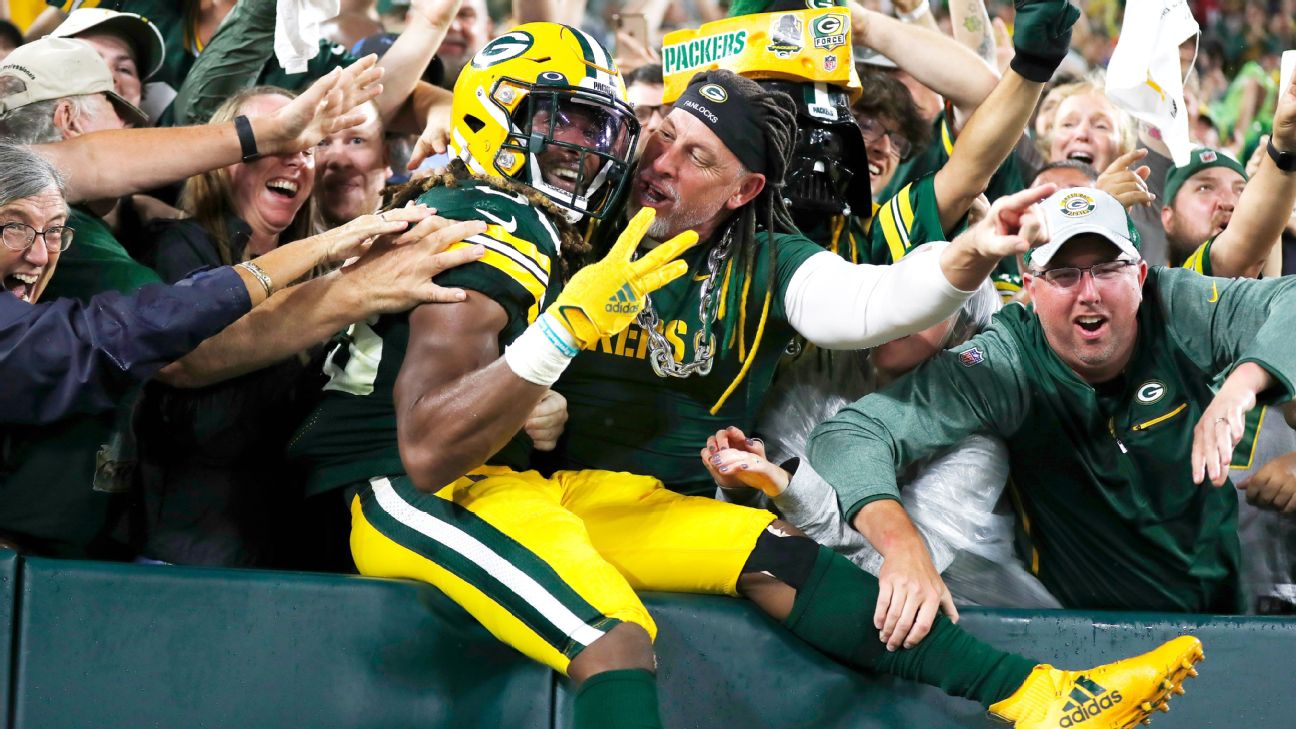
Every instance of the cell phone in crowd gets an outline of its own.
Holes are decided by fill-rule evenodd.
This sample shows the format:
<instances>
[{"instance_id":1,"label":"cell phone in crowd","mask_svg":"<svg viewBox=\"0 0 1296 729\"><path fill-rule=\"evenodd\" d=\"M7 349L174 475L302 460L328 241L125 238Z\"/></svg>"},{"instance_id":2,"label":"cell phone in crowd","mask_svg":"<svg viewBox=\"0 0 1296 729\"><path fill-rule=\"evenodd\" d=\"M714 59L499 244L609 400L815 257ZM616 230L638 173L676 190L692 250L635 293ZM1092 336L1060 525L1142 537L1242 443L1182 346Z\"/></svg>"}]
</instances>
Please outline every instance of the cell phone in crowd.
<instances>
[{"instance_id":1,"label":"cell phone in crowd","mask_svg":"<svg viewBox=\"0 0 1296 729\"><path fill-rule=\"evenodd\" d=\"M649 37L647 20L643 13L618 13L613 16L614 26L619 33L625 33L644 49L651 49L652 45Z\"/></svg>"}]
</instances>

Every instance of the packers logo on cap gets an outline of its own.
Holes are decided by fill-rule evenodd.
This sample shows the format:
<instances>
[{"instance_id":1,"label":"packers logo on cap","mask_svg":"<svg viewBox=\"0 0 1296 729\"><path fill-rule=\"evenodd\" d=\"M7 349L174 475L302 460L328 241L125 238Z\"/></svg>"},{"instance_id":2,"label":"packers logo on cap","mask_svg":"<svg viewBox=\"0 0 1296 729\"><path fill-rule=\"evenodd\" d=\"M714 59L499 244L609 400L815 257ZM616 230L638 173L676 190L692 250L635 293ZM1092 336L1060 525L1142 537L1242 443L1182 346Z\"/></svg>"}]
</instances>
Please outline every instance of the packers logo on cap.
<instances>
[{"instance_id":1,"label":"packers logo on cap","mask_svg":"<svg viewBox=\"0 0 1296 729\"><path fill-rule=\"evenodd\" d=\"M473 68L483 69L522 55L532 47L534 40L529 33L522 31L515 31L506 34L492 41L482 48L471 61Z\"/></svg>"},{"instance_id":2,"label":"packers logo on cap","mask_svg":"<svg viewBox=\"0 0 1296 729\"><path fill-rule=\"evenodd\" d=\"M728 99L727 92L724 88L716 84L706 84L699 89L698 93L711 101L718 103L723 103Z\"/></svg>"},{"instance_id":3,"label":"packers logo on cap","mask_svg":"<svg viewBox=\"0 0 1296 729\"><path fill-rule=\"evenodd\" d=\"M1067 195L1061 199L1059 206L1062 213L1070 217L1080 217L1088 214L1094 211L1096 204L1094 200L1086 194L1077 192Z\"/></svg>"}]
</instances>

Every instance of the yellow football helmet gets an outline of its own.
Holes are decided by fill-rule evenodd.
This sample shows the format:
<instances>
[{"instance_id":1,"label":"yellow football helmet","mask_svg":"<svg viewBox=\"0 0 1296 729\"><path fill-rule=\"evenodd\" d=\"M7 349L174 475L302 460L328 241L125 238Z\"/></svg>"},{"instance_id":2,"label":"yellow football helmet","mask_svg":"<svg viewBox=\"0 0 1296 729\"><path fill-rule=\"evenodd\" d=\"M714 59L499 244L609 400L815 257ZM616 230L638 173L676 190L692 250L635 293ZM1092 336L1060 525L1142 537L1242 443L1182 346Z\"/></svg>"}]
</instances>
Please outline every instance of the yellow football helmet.
<instances>
[{"instance_id":1,"label":"yellow football helmet","mask_svg":"<svg viewBox=\"0 0 1296 729\"><path fill-rule=\"evenodd\" d=\"M540 22L521 25L486 44L462 71L454 88L450 151L475 172L521 181L566 209L573 223L585 215L598 219L607 215L627 180L640 128L627 98L624 82L610 54L593 37L577 29L556 23Z\"/></svg>"}]
</instances>

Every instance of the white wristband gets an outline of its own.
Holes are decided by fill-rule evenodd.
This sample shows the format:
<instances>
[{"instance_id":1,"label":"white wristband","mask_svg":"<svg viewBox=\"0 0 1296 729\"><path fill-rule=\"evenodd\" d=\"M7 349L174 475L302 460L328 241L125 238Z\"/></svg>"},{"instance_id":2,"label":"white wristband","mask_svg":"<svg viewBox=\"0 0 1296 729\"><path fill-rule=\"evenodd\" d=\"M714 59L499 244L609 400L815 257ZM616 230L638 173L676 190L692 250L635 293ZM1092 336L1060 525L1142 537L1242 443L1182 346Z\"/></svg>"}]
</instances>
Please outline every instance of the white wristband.
<instances>
[{"instance_id":1,"label":"white wristband","mask_svg":"<svg viewBox=\"0 0 1296 729\"><path fill-rule=\"evenodd\" d=\"M897 12L897 17L901 20L908 23L912 23L922 18L931 12L929 0L923 0L912 11L906 12Z\"/></svg>"},{"instance_id":2,"label":"white wristband","mask_svg":"<svg viewBox=\"0 0 1296 729\"><path fill-rule=\"evenodd\" d=\"M531 383L548 387L557 381L570 362L580 351L570 333L556 321L552 315L544 313L511 344L506 347L504 357L510 369L521 378Z\"/></svg>"}]
</instances>

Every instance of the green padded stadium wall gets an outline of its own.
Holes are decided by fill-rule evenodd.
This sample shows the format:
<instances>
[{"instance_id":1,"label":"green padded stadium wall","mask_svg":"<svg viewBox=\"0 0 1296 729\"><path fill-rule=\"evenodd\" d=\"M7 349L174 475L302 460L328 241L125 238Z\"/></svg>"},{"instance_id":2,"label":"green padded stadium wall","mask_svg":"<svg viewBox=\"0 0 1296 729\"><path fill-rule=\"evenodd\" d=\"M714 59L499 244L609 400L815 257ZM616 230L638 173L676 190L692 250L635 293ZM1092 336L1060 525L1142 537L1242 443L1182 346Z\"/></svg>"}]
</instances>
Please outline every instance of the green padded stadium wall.
<instances>
[{"instance_id":1,"label":"green padded stadium wall","mask_svg":"<svg viewBox=\"0 0 1296 729\"><path fill-rule=\"evenodd\" d=\"M570 696L564 681L499 644L434 589L418 584L326 575L110 564L28 559L18 569L12 672L11 728L30 729L73 727L298 727L351 729L373 727L510 727L544 729L569 726ZM663 713L668 727L695 729L746 727L835 729L992 727L976 705L891 679L862 677L824 659L741 600L653 594L644 598L658 621ZM962 623L995 646L1034 654L1063 667L1085 666L1147 649L1188 629L1204 639L1207 653L1201 676L1154 726L1187 728L1292 727L1296 703L1290 680L1296 660L1296 621L1132 614L967 610Z\"/></svg>"},{"instance_id":2,"label":"green padded stadium wall","mask_svg":"<svg viewBox=\"0 0 1296 729\"><path fill-rule=\"evenodd\" d=\"M0 660L4 661L0 665L0 710L3 714L4 726L11 726L11 695L13 656L13 641L15 621L14 611L19 571L21 567L21 561L16 552L0 548Z\"/></svg>"}]
</instances>

